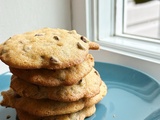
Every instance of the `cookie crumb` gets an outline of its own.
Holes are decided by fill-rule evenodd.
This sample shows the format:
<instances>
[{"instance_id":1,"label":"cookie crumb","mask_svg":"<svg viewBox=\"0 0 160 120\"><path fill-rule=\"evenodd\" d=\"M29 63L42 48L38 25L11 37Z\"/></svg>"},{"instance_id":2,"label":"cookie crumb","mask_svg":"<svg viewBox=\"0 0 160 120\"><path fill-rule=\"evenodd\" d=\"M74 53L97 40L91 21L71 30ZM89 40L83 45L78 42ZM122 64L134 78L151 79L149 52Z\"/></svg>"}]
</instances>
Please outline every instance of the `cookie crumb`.
<instances>
[{"instance_id":1,"label":"cookie crumb","mask_svg":"<svg viewBox=\"0 0 160 120\"><path fill-rule=\"evenodd\" d=\"M113 118L116 118L116 116L117 115L113 114Z\"/></svg>"}]
</instances>

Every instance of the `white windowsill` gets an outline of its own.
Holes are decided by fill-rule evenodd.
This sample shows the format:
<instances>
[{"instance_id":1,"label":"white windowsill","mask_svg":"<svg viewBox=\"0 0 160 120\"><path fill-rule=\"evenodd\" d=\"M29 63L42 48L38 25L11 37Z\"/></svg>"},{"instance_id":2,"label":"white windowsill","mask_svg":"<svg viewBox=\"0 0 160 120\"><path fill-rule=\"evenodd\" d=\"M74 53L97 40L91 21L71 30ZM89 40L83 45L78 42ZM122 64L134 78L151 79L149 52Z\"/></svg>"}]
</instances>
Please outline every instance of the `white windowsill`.
<instances>
[{"instance_id":1,"label":"white windowsill","mask_svg":"<svg viewBox=\"0 0 160 120\"><path fill-rule=\"evenodd\" d=\"M101 49L116 53L139 59L144 60L155 63L160 64L160 44L154 43L156 42L151 42L149 43L145 41L135 40L137 39L131 39L119 37L107 37L109 38L101 39L99 42L97 39L97 43L99 43L101 47Z\"/></svg>"}]
</instances>

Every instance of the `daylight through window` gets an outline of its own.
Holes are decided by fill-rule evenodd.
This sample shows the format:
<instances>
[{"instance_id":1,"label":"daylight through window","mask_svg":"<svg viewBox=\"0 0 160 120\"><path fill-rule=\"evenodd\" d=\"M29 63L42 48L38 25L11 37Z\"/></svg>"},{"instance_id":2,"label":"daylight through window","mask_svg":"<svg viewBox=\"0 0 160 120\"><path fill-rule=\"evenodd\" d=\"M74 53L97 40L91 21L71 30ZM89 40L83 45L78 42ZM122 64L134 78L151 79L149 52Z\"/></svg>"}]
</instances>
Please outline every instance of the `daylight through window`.
<instances>
[{"instance_id":1,"label":"daylight through window","mask_svg":"<svg viewBox=\"0 0 160 120\"><path fill-rule=\"evenodd\" d=\"M140 4L136 4L135 5L134 0L124 0L123 4L124 8L123 17L123 24L122 29L123 34L133 35L143 37L151 38L156 39L160 39L160 0L152 0L152 1Z\"/></svg>"}]
</instances>

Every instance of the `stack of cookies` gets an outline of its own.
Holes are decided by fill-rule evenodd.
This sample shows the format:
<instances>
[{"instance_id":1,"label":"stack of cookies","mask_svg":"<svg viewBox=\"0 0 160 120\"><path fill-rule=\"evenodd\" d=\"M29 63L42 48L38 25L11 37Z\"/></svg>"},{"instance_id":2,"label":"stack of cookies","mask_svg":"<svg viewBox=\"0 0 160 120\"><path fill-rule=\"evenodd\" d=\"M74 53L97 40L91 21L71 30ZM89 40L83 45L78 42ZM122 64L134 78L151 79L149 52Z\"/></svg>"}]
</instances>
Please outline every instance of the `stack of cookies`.
<instances>
[{"instance_id":1,"label":"stack of cookies","mask_svg":"<svg viewBox=\"0 0 160 120\"><path fill-rule=\"evenodd\" d=\"M4 63L8 65L12 74L10 88L8 91L3 91L2 93L3 99L0 104L3 106L11 107L16 109L18 118L20 120L83 120L88 117L95 113L96 110L95 105L106 95L107 91L107 87L101 78L98 72L94 67L94 60L93 55L89 54L89 50L99 50L99 44L90 41L86 38L76 33L76 31L71 31L60 29L44 28L42 29L33 31L13 36L7 40L7 41L0 45L0 58Z\"/></svg>"}]
</instances>

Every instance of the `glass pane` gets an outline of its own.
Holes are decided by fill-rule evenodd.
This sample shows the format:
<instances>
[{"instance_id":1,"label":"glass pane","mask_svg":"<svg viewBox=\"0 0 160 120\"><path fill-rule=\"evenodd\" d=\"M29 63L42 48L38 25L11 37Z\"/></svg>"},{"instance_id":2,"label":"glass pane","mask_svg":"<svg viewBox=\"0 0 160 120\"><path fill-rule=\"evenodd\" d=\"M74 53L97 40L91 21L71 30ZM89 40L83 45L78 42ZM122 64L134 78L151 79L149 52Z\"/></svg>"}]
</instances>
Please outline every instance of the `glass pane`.
<instances>
[{"instance_id":1,"label":"glass pane","mask_svg":"<svg viewBox=\"0 0 160 120\"><path fill-rule=\"evenodd\" d=\"M160 1L158 0L152 0L152 1L139 4L135 4L134 0L125 0L124 5L124 24L123 33L128 34L139 36L147 37L152 38L160 39Z\"/></svg>"}]
</instances>

